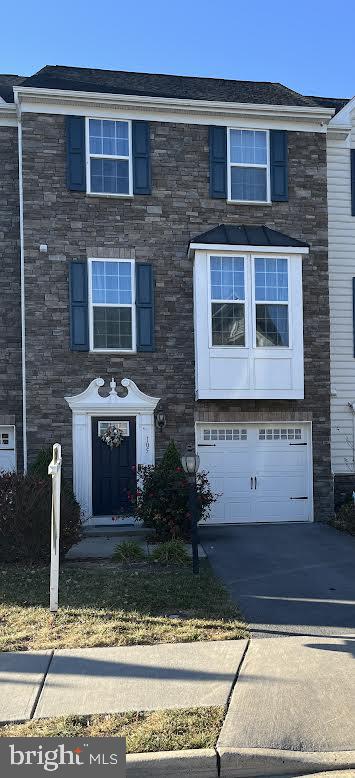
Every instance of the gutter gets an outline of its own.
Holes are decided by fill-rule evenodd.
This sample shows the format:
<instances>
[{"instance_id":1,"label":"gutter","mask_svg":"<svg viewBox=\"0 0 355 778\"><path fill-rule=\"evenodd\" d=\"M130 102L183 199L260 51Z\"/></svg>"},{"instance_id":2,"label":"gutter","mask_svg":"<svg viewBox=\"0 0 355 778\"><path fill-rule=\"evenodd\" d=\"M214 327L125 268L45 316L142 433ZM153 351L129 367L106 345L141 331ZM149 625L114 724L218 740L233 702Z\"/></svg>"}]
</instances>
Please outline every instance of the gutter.
<instances>
[{"instance_id":1,"label":"gutter","mask_svg":"<svg viewBox=\"0 0 355 778\"><path fill-rule=\"evenodd\" d=\"M21 353L22 375L22 416L23 438L23 465L24 473L27 473L28 456L27 445L27 407L26 366L26 341L25 318L25 266L24 243L24 223L23 216L24 212L23 205L23 175L22 152L22 132L21 109L19 102L16 102L16 107L18 126L18 150L19 172L19 208L20 230L20 278L21 300Z\"/></svg>"},{"instance_id":2,"label":"gutter","mask_svg":"<svg viewBox=\"0 0 355 778\"><path fill-rule=\"evenodd\" d=\"M83 106L97 102L108 107L123 106L140 110L149 109L160 111L166 110L179 113L202 114L224 114L241 116L268 117L280 120L285 119L316 121L328 123L335 113L335 109L321 106L302 106L280 105L257 103L241 103L235 102L158 97L145 95L136 95L101 92L90 92L79 90L70 90L33 87L27 87L20 85L13 88L16 102L20 97L24 100L38 102L72 103Z\"/></svg>"}]
</instances>

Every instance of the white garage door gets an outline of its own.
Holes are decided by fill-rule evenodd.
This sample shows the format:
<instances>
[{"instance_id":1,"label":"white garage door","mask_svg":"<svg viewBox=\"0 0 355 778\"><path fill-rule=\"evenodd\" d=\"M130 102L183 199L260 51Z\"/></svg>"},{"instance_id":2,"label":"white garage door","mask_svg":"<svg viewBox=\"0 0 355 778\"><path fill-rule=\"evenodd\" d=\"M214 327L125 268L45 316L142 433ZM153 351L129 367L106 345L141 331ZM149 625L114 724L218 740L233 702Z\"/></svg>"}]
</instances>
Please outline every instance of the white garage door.
<instances>
[{"instance_id":1,"label":"white garage door","mask_svg":"<svg viewBox=\"0 0 355 778\"><path fill-rule=\"evenodd\" d=\"M197 439L201 470L208 471L212 491L222 494L212 508L210 521L224 523L305 521L312 520L312 466L310 425L292 424L260 424L239 425L229 424L199 424L197 428Z\"/></svg>"}]
</instances>

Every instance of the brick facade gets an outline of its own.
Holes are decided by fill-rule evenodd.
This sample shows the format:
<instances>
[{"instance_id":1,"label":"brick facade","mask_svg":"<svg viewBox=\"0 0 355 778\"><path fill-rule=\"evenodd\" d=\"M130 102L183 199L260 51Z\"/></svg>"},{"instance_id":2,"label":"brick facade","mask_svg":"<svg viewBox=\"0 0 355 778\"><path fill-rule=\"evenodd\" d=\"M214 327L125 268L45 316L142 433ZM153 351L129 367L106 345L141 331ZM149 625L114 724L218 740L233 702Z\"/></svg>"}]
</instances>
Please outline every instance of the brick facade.
<instances>
[{"instance_id":1,"label":"brick facade","mask_svg":"<svg viewBox=\"0 0 355 778\"><path fill-rule=\"evenodd\" d=\"M161 397L167 420L165 431L155 434L158 457L171 436L182 446L194 438L194 416L206 412L231 417L236 413L264 414L280 412L313 419L315 499L315 517L326 520L332 511L332 479L330 469L329 345L326 173L326 134L289 132L289 201L265 206L233 205L209 198L208 148L208 127L199 125L151 122L152 195L123 199L91 196L67 191L64 116L27 114L23 115L23 146L26 279L26 301L29 455L32 460L40 448L58 438L62 443L65 463L71 461L71 414L63 395L80 393L95 376L133 379L144 393ZM310 254L304 261L305 401L194 401L194 363L192 267L186 251L190 239L222 222L233 224L263 224L310 243ZM125 355L69 352L68 260L90 256L119 256L123 254L153 263L156 277L156 353ZM48 244L48 255L39 253L40 243Z\"/></svg>"},{"instance_id":2,"label":"brick facade","mask_svg":"<svg viewBox=\"0 0 355 778\"><path fill-rule=\"evenodd\" d=\"M21 331L19 223L17 126L0 126L0 264L1 270L0 283L1 316L0 339L1 365L0 376L0 424L16 424L17 437L18 465L22 464L21 446L22 442L21 419L22 410L21 379Z\"/></svg>"}]
</instances>

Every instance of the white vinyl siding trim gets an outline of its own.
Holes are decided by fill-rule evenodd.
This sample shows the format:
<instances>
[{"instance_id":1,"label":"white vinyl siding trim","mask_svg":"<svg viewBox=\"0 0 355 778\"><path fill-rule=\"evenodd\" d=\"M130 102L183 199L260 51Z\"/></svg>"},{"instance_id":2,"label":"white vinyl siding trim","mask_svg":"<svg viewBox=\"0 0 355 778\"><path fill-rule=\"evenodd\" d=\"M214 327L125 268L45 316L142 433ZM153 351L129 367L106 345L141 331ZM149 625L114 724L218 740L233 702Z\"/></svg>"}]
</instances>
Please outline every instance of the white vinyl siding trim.
<instances>
[{"instance_id":1,"label":"white vinyl siding trim","mask_svg":"<svg viewBox=\"0 0 355 778\"><path fill-rule=\"evenodd\" d=\"M351 181L350 148L355 148L355 117L352 117L353 127L348 137L334 138L329 134L327 144L329 245L330 337L331 405L331 447L332 469L335 474L355 474L355 418L348 404L355 402L355 365L353 337L353 303L352 280L355 275L355 217L351 215Z\"/></svg>"},{"instance_id":2,"label":"white vinyl siding trim","mask_svg":"<svg viewBox=\"0 0 355 778\"><path fill-rule=\"evenodd\" d=\"M85 117L85 142L86 164L86 187L87 193L96 197L107 197L122 198L133 197L133 171L132 148L132 121L126 118L114 117L105 117L92 115ZM127 160L126 156L115 155L95 154L90 154L90 140L89 127L90 119L96 119L104 121L121 121L127 123L128 127L128 134L129 154L128 159L129 181L129 191L126 193L97 192L91 190L91 159Z\"/></svg>"},{"instance_id":3,"label":"white vinyl siding trim","mask_svg":"<svg viewBox=\"0 0 355 778\"><path fill-rule=\"evenodd\" d=\"M270 135L269 130L264 130L266 136L267 164L236 163L231 163L231 149L230 134L232 130L242 130L260 131L260 128L256 127L236 127L228 126L227 129L227 201L230 203L234 203L250 205L264 204L271 204L271 192L270 169ZM266 200L240 200L232 199L231 192L231 169L233 166L250 168L251 167L262 169L266 168L266 184L267 196Z\"/></svg>"},{"instance_id":4,"label":"white vinyl siding trim","mask_svg":"<svg viewBox=\"0 0 355 778\"><path fill-rule=\"evenodd\" d=\"M88 302L89 324L89 338L90 352L101 353L136 353L136 308L135 289L136 285L135 280L135 261L131 259L127 259L97 258L93 257L88 259ZM93 303L92 294L92 262L107 262L119 264L123 262L131 264L131 303L127 304ZM94 348L93 311L93 307L101 307L106 308L108 307L131 308L132 312L132 348L128 349L118 348L119 349L107 348Z\"/></svg>"}]
</instances>

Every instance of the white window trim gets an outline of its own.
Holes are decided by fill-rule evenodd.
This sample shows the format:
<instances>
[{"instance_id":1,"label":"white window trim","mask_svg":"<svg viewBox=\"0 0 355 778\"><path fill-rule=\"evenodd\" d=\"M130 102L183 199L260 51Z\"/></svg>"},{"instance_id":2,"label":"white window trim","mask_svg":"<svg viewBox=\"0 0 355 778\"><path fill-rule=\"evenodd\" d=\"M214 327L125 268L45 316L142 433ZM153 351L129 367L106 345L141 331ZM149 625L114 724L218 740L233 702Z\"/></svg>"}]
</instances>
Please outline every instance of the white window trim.
<instances>
[{"instance_id":1,"label":"white window trim","mask_svg":"<svg viewBox=\"0 0 355 778\"><path fill-rule=\"evenodd\" d=\"M270 169L270 134L269 130L260 130L260 128L255 128L235 127L229 126L227 129L227 202L231 203L246 204L246 205L271 204L271 192ZM267 159L266 164L238 163L232 163L230 156L230 133L234 130L238 130L242 131L249 130L257 132L261 131L266 133L266 139ZM267 190L267 200L240 200L232 199L231 192L231 168L234 167L249 167L264 169L266 168Z\"/></svg>"},{"instance_id":2,"label":"white window trim","mask_svg":"<svg viewBox=\"0 0 355 778\"><path fill-rule=\"evenodd\" d=\"M136 322L135 273L135 260L128 258L97 258L93 257L88 259L88 297L89 319L89 338L90 352L99 353L136 353ZM93 303L92 294L92 263L97 261L101 262L122 263L130 263L131 267L131 286L132 302L128 304ZM106 307L132 308L132 349L94 348L93 323L93 307Z\"/></svg>"},{"instance_id":3,"label":"white window trim","mask_svg":"<svg viewBox=\"0 0 355 778\"><path fill-rule=\"evenodd\" d=\"M249 320L249 305L250 295L249 290L248 267L247 258L243 255L235 253L225 254L219 254L214 252L208 254L208 261L207 265L208 269L208 314L209 324L208 328L209 334L209 348L218 349L224 349L243 350L249 347L249 328L248 324ZM212 303L217 301L212 298L211 269L211 259L220 256L224 258L235 258L243 260L244 276L244 301L232 300L224 300L219 302L240 303L244 305L245 329L245 345L230 345L222 344L214 345L212 341Z\"/></svg>"},{"instance_id":4,"label":"white window trim","mask_svg":"<svg viewBox=\"0 0 355 778\"><path fill-rule=\"evenodd\" d=\"M292 281L290 271L290 256L284 253L267 257L261 251L257 254L249 253L241 254L229 252L209 252L207 256L207 270L208 276L207 280L208 300L208 340L209 348L214 350L243 351L251 348L256 351L271 355L274 353L291 351L293 346L292 339L293 332L292 319ZM212 341L212 302L216 302L212 299L211 268L211 258L216 257L244 259L244 287L245 297L244 301L245 315L245 346L224 344L214 345ZM257 301L255 295L255 260L264 258L281 259L287 259L288 287L288 301ZM288 346L268 346L262 347L256 345L256 306L258 304L275 304L288 305L288 324L289 342ZM226 302L239 302L231 300Z\"/></svg>"},{"instance_id":5,"label":"white window trim","mask_svg":"<svg viewBox=\"0 0 355 778\"><path fill-rule=\"evenodd\" d=\"M292 349L292 333L293 327L291 326L292 320L291 298L292 294L292 285L290 275L290 257L284 254L275 257L264 257L262 253L255 255L251 255L251 271L252 277L251 282L252 292L251 296L253 313L252 318L252 324L253 332L252 336L253 344L253 348L261 352L274 352L275 350L286 351ZM286 301L257 300L255 293L255 259L286 259L287 263L288 291L288 300ZM256 343L256 304L283 305L287 305L288 311L288 346L258 346Z\"/></svg>"},{"instance_id":6,"label":"white window trim","mask_svg":"<svg viewBox=\"0 0 355 778\"><path fill-rule=\"evenodd\" d=\"M96 197L106 197L121 198L133 197L133 169L132 146L132 120L124 118L112 117L111 119L108 117L85 116L85 138L86 160L86 190L88 195L92 195ZM128 133L129 157L117 155L90 154L90 146L89 123L90 119L98 119L104 121L120 121L128 124ZM90 162L91 158L95 159L128 160L129 176L129 189L128 193L96 192L91 190L91 167Z\"/></svg>"}]
</instances>

